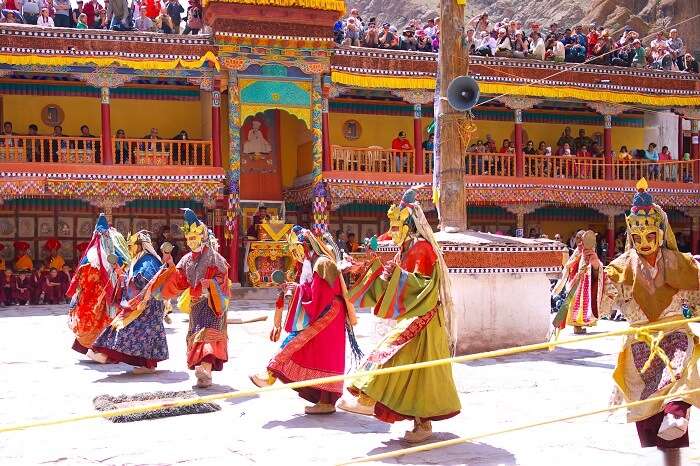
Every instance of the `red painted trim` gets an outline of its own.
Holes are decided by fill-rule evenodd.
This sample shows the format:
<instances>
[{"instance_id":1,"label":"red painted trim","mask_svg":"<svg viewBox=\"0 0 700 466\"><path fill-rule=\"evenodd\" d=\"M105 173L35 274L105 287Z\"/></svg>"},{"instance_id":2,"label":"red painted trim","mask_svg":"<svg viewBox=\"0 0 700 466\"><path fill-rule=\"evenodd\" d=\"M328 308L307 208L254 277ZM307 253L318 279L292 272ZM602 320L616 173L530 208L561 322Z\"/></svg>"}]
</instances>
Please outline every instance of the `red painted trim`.
<instances>
[{"instance_id":1,"label":"red painted trim","mask_svg":"<svg viewBox=\"0 0 700 466\"><path fill-rule=\"evenodd\" d=\"M105 165L113 165L112 142L110 107L110 103L101 103L101 126L102 156L102 163Z\"/></svg>"},{"instance_id":2,"label":"red painted trim","mask_svg":"<svg viewBox=\"0 0 700 466\"><path fill-rule=\"evenodd\" d=\"M514 133L515 145L516 171L516 176L520 177L524 176L524 165L523 144L523 140L522 123L515 123Z\"/></svg>"},{"instance_id":3,"label":"red painted trim","mask_svg":"<svg viewBox=\"0 0 700 466\"><path fill-rule=\"evenodd\" d=\"M161 166L121 165L117 174L112 167L95 164L27 163L20 162L18 163L0 163L0 172L9 173L20 173L25 172L40 175L52 175L56 174L93 175L130 176L148 175L155 176L200 176L225 175L224 170L220 167L184 166L169 165Z\"/></svg>"},{"instance_id":4,"label":"red painted trim","mask_svg":"<svg viewBox=\"0 0 700 466\"><path fill-rule=\"evenodd\" d=\"M606 180L613 180L613 174L612 165L613 161L612 156L612 128L604 128L604 161L605 165L604 174Z\"/></svg>"},{"instance_id":5,"label":"red painted trim","mask_svg":"<svg viewBox=\"0 0 700 466\"><path fill-rule=\"evenodd\" d=\"M415 155L415 173L419 175L424 174L425 170L424 153L422 147L422 127L420 118L414 118L413 121L414 143Z\"/></svg>"}]
</instances>

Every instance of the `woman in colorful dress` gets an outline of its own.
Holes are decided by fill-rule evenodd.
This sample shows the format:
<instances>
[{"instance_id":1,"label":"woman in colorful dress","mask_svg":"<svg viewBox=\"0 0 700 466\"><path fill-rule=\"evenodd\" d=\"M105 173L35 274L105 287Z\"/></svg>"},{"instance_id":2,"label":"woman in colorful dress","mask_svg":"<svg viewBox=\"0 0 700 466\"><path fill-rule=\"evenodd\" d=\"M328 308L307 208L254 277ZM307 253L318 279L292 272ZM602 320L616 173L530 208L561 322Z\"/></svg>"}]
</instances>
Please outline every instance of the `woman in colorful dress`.
<instances>
[{"instance_id":1,"label":"woman in colorful dress","mask_svg":"<svg viewBox=\"0 0 700 466\"><path fill-rule=\"evenodd\" d=\"M175 265L171 256L167 255L164 259L168 268L157 275L150 287L152 295L162 300L178 298L178 307L182 311L190 314L189 327L187 335L187 364L190 369L194 369L198 388L206 388L212 384L212 371L221 371L228 358L227 343L228 345L226 313L230 299L231 282L228 276L228 264L218 251L218 243L213 234L191 209L184 209L183 233L190 251Z\"/></svg>"},{"instance_id":2,"label":"woman in colorful dress","mask_svg":"<svg viewBox=\"0 0 700 466\"><path fill-rule=\"evenodd\" d=\"M109 226L105 214L100 214L91 240L84 256L82 257L66 294L71 300L69 308L69 326L75 335L73 349L100 363L106 363L108 359L106 355L93 352L91 348L96 339L110 323L116 311L113 300L115 288L122 273L122 267L129 264L129 255L126 241L117 230Z\"/></svg>"},{"instance_id":3,"label":"woman in colorful dress","mask_svg":"<svg viewBox=\"0 0 700 466\"><path fill-rule=\"evenodd\" d=\"M366 371L440 359L450 357L450 327L452 308L449 278L441 250L418 202L415 187L405 193L399 205L392 205L388 213L392 240L401 248L396 257L382 266L378 258L374 260L364 278L357 283L350 293L351 301L362 307L373 307L374 314L383 319L397 319L397 324L366 359L362 369ZM406 432L403 440L412 443L422 442L432 437L432 421L448 419L459 414L461 406L453 378L451 365L439 365L434 367L377 376L366 376L355 380L348 389L354 398L341 400L338 407L349 412L374 416L380 420L390 423L402 420L414 420L414 429Z\"/></svg>"},{"instance_id":4,"label":"woman in colorful dress","mask_svg":"<svg viewBox=\"0 0 700 466\"><path fill-rule=\"evenodd\" d=\"M163 322L164 309L163 302L154 298L138 300L138 304L134 305L131 301L142 293L149 294L148 284L159 271L162 265L161 259L153 247L149 234L145 231L141 231L126 238L131 260L128 270L121 280L116 292L115 302L120 303L120 312L94 343L93 351L106 355L110 360L126 363L135 366L132 372L139 374L155 372L156 364L168 358L168 350L166 334Z\"/></svg>"},{"instance_id":5,"label":"woman in colorful dress","mask_svg":"<svg viewBox=\"0 0 700 466\"><path fill-rule=\"evenodd\" d=\"M269 386L278 379L286 383L345 374L345 334L347 330L355 356L360 355L352 330L357 321L354 308L347 298L347 289L339 266L340 252L328 233L318 239L313 233L297 226L289 238L289 249L293 256L302 266L298 284L290 284L288 288L294 290L285 324L285 330L288 334L279 351L269 362L266 373L250 376L251 381L259 387ZM339 382L297 389L300 397L314 404L305 408L305 414L329 414L335 412L335 403L342 396L343 382ZM271 341L278 341L281 333L283 297L277 303L274 326L270 336Z\"/></svg>"}]
</instances>

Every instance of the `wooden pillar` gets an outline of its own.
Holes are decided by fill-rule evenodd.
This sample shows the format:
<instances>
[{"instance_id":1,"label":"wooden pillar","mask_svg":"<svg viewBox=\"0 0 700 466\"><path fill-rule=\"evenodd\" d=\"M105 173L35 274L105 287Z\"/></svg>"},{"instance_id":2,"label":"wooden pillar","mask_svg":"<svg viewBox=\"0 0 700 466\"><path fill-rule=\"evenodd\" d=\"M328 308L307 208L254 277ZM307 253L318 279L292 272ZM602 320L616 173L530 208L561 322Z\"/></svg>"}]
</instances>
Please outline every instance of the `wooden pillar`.
<instances>
[{"instance_id":1,"label":"wooden pillar","mask_svg":"<svg viewBox=\"0 0 700 466\"><path fill-rule=\"evenodd\" d=\"M218 87L218 83L214 82L216 87L212 90L211 107L212 149L212 159L214 167L222 167L221 146L221 116L220 112L221 100L221 93Z\"/></svg>"},{"instance_id":2,"label":"wooden pillar","mask_svg":"<svg viewBox=\"0 0 700 466\"><path fill-rule=\"evenodd\" d=\"M524 177L524 162L523 143L522 120L522 109L514 109L515 123L514 127L515 161L516 177Z\"/></svg>"},{"instance_id":3,"label":"wooden pillar","mask_svg":"<svg viewBox=\"0 0 700 466\"><path fill-rule=\"evenodd\" d=\"M447 102L447 88L454 78L468 73L468 54L463 53L464 13L465 4L452 0L440 0L441 32L438 59L438 86L439 98L436 119L437 126L436 143L436 169L440 163L435 178L438 182L440 226L442 231L451 232L464 231L467 227L467 211L465 187L465 148L459 133L459 125L455 124L455 119L463 118L462 113L452 108Z\"/></svg>"},{"instance_id":4,"label":"wooden pillar","mask_svg":"<svg viewBox=\"0 0 700 466\"><path fill-rule=\"evenodd\" d=\"M700 183L700 120L693 119L695 120L691 120L691 157L694 162L693 167L693 175L695 183Z\"/></svg>"},{"instance_id":5,"label":"wooden pillar","mask_svg":"<svg viewBox=\"0 0 700 466\"><path fill-rule=\"evenodd\" d=\"M608 114L604 114L604 162L605 166L604 173L606 180L613 180L613 165L612 150L613 152L612 143L612 115Z\"/></svg>"},{"instance_id":6,"label":"wooden pillar","mask_svg":"<svg viewBox=\"0 0 700 466\"><path fill-rule=\"evenodd\" d=\"M322 141L323 159L322 168L324 171L328 171L332 169L331 154L329 120L329 100L330 86L324 85L322 89Z\"/></svg>"},{"instance_id":7,"label":"wooden pillar","mask_svg":"<svg viewBox=\"0 0 700 466\"><path fill-rule=\"evenodd\" d=\"M424 154L422 146L422 127L421 123L422 113L422 105L418 103L414 105L413 132L414 137L413 139L415 154L415 161L414 174L424 174L425 168Z\"/></svg>"},{"instance_id":8,"label":"wooden pillar","mask_svg":"<svg viewBox=\"0 0 700 466\"><path fill-rule=\"evenodd\" d=\"M111 129L110 100L110 91L108 87L101 87L101 150L102 164L109 165L113 164Z\"/></svg>"}]
</instances>

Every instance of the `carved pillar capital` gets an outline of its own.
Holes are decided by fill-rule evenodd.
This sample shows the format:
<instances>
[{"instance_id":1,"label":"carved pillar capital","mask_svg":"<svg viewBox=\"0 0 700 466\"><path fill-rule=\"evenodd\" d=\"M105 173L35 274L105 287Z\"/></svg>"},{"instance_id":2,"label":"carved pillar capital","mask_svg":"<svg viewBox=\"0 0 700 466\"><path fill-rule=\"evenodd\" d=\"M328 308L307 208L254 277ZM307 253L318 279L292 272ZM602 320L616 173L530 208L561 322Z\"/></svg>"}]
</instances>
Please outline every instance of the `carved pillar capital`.
<instances>
[{"instance_id":1,"label":"carved pillar capital","mask_svg":"<svg viewBox=\"0 0 700 466\"><path fill-rule=\"evenodd\" d=\"M603 115L614 116L619 114L625 111L627 107L623 105L614 104L602 102L591 102L587 104L590 108Z\"/></svg>"},{"instance_id":2,"label":"carved pillar capital","mask_svg":"<svg viewBox=\"0 0 700 466\"><path fill-rule=\"evenodd\" d=\"M538 99L534 98L517 96L503 96L498 98L499 101L508 107L514 110L520 110L520 111L529 109L542 102L542 99Z\"/></svg>"}]
</instances>

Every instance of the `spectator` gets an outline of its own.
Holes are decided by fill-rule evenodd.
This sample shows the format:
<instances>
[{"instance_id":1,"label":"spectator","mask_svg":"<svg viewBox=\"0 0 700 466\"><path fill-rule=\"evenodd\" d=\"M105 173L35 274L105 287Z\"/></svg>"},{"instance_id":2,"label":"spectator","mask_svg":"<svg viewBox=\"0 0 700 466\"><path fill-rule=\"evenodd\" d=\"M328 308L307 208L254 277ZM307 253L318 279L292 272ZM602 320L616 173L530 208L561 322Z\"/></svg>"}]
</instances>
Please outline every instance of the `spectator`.
<instances>
[{"instance_id":1,"label":"spectator","mask_svg":"<svg viewBox=\"0 0 700 466\"><path fill-rule=\"evenodd\" d=\"M496 40L486 32L483 31L480 33L481 41L479 45L476 50L476 55L489 56L494 56L496 52L497 46Z\"/></svg>"},{"instance_id":2,"label":"spectator","mask_svg":"<svg viewBox=\"0 0 700 466\"><path fill-rule=\"evenodd\" d=\"M545 46L547 51L544 58L550 58L556 62L564 62L566 57L566 50L564 45L561 40L556 40L550 39Z\"/></svg>"},{"instance_id":3,"label":"spectator","mask_svg":"<svg viewBox=\"0 0 700 466\"><path fill-rule=\"evenodd\" d=\"M659 31L658 31L655 39L651 41L650 46L652 50L656 49L662 44L666 44L667 40L665 36L665 32L663 30Z\"/></svg>"},{"instance_id":4,"label":"spectator","mask_svg":"<svg viewBox=\"0 0 700 466\"><path fill-rule=\"evenodd\" d=\"M661 42L656 45L656 47L652 47L652 68L660 70L672 70L673 60L670 50L668 46L665 42Z\"/></svg>"},{"instance_id":5,"label":"spectator","mask_svg":"<svg viewBox=\"0 0 700 466\"><path fill-rule=\"evenodd\" d=\"M40 9L40 15L37 20L37 25L40 27L49 28L53 28L54 24L53 20L49 15L49 11L47 7Z\"/></svg>"},{"instance_id":6,"label":"spectator","mask_svg":"<svg viewBox=\"0 0 700 466\"><path fill-rule=\"evenodd\" d=\"M94 142L91 140L78 140L77 145L77 149L85 150L87 152L92 152L96 163L100 163L101 160L99 142ZM80 137L83 138L95 139L97 137L90 133L89 127L86 125L82 125L80 128Z\"/></svg>"},{"instance_id":7,"label":"spectator","mask_svg":"<svg viewBox=\"0 0 700 466\"><path fill-rule=\"evenodd\" d=\"M657 162L659 161L659 155L656 149L657 145L654 143L650 143L647 150L644 152L644 156L648 161ZM657 163L653 163L648 166L648 171L649 177L653 179L658 178L659 174L659 166Z\"/></svg>"},{"instance_id":8,"label":"spectator","mask_svg":"<svg viewBox=\"0 0 700 466\"><path fill-rule=\"evenodd\" d=\"M87 15L84 13L80 13L77 20L76 29L88 29L87 20Z\"/></svg>"},{"instance_id":9,"label":"spectator","mask_svg":"<svg viewBox=\"0 0 700 466\"><path fill-rule=\"evenodd\" d=\"M68 146L68 142L62 132L62 127L58 125L54 127L51 143L51 150L52 162L58 162L60 157L58 156L67 150Z\"/></svg>"},{"instance_id":10,"label":"spectator","mask_svg":"<svg viewBox=\"0 0 700 466\"><path fill-rule=\"evenodd\" d=\"M118 129L115 136L115 158L116 164L128 164L134 162L130 156L129 146L128 142L122 140L126 138L125 131L122 129Z\"/></svg>"},{"instance_id":11,"label":"spectator","mask_svg":"<svg viewBox=\"0 0 700 466\"><path fill-rule=\"evenodd\" d=\"M350 12L350 15L348 19L353 18L362 33L363 29L364 31L364 24L361 17L360 18L359 13L357 9L353 8Z\"/></svg>"},{"instance_id":12,"label":"spectator","mask_svg":"<svg viewBox=\"0 0 700 466\"><path fill-rule=\"evenodd\" d=\"M646 52L639 39L635 39L632 44L632 50L634 54L632 59L631 66L637 68L641 68L646 66Z\"/></svg>"},{"instance_id":13,"label":"spectator","mask_svg":"<svg viewBox=\"0 0 700 466\"><path fill-rule=\"evenodd\" d=\"M423 29L427 36L432 38L436 35L437 31L434 18L430 18L432 19L428 19L426 26Z\"/></svg>"},{"instance_id":14,"label":"spectator","mask_svg":"<svg viewBox=\"0 0 700 466\"><path fill-rule=\"evenodd\" d=\"M631 67L636 54L636 51L634 47L634 42L623 46L612 57L611 64L614 66L627 67Z\"/></svg>"},{"instance_id":15,"label":"spectator","mask_svg":"<svg viewBox=\"0 0 700 466\"><path fill-rule=\"evenodd\" d=\"M150 31L154 30L155 24L147 14L147 5L141 5L140 10L140 17L135 22L135 26L137 30L143 32Z\"/></svg>"},{"instance_id":16,"label":"spectator","mask_svg":"<svg viewBox=\"0 0 700 466\"><path fill-rule=\"evenodd\" d=\"M336 231L336 244L339 250L347 252L350 252L348 248L348 246L345 233L340 229Z\"/></svg>"},{"instance_id":17,"label":"spectator","mask_svg":"<svg viewBox=\"0 0 700 466\"><path fill-rule=\"evenodd\" d=\"M380 30L377 25L376 18L372 17L369 21L365 32L364 39L364 44L366 47L375 48L379 47L379 40Z\"/></svg>"},{"instance_id":18,"label":"spectator","mask_svg":"<svg viewBox=\"0 0 700 466\"><path fill-rule=\"evenodd\" d=\"M558 149L557 154L557 156L568 156L572 155L571 145L569 143L565 143Z\"/></svg>"},{"instance_id":19,"label":"spectator","mask_svg":"<svg viewBox=\"0 0 700 466\"><path fill-rule=\"evenodd\" d=\"M594 141L591 145L589 149L593 157L600 157L604 156L603 151L598 143Z\"/></svg>"},{"instance_id":20,"label":"spectator","mask_svg":"<svg viewBox=\"0 0 700 466\"><path fill-rule=\"evenodd\" d=\"M499 153L503 154L514 153L515 149L511 144L509 139L504 139L503 142L502 146L499 151Z\"/></svg>"},{"instance_id":21,"label":"spectator","mask_svg":"<svg viewBox=\"0 0 700 466\"><path fill-rule=\"evenodd\" d=\"M564 146L567 142L570 146L574 144L574 139L571 135L571 128L567 126L564 130L561 137L559 139L556 145L560 148Z\"/></svg>"},{"instance_id":22,"label":"spectator","mask_svg":"<svg viewBox=\"0 0 700 466\"><path fill-rule=\"evenodd\" d=\"M40 11L40 0L21 0L21 10L24 20L27 24L36 25Z\"/></svg>"},{"instance_id":23,"label":"spectator","mask_svg":"<svg viewBox=\"0 0 700 466\"><path fill-rule=\"evenodd\" d=\"M359 245L355 239L355 234L352 232L348 232L347 235L347 246L348 250L347 252L351 253L358 252L359 250Z\"/></svg>"},{"instance_id":24,"label":"spectator","mask_svg":"<svg viewBox=\"0 0 700 466\"><path fill-rule=\"evenodd\" d=\"M476 50L476 43L475 30L472 28L468 28L465 33L463 45L466 54L470 55L474 55Z\"/></svg>"},{"instance_id":25,"label":"spectator","mask_svg":"<svg viewBox=\"0 0 700 466\"><path fill-rule=\"evenodd\" d=\"M172 21L165 8L162 8L159 13L155 20L155 27L156 31L161 32L167 34L172 34L173 30L173 25Z\"/></svg>"},{"instance_id":26,"label":"spectator","mask_svg":"<svg viewBox=\"0 0 700 466\"><path fill-rule=\"evenodd\" d=\"M498 31L498 37L496 40L496 49L495 56L504 57L512 57L512 47L509 35L506 28L500 28Z\"/></svg>"},{"instance_id":27,"label":"spectator","mask_svg":"<svg viewBox=\"0 0 700 466\"><path fill-rule=\"evenodd\" d=\"M66 28L70 27L70 15L71 9L70 0L54 0L55 11L54 18L54 23L56 27L62 27Z\"/></svg>"},{"instance_id":28,"label":"spectator","mask_svg":"<svg viewBox=\"0 0 700 466\"><path fill-rule=\"evenodd\" d=\"M187 165L185 164L194 165L194 154L192 146L188 144L179 144L177 143L173 145L172 156L173 163L178 164ZM185 141L189 140L188 134L185 130L181 130L172 140Z\"/></svg>"},{"instance_id":29,"label":"spectator","mask_svg":"<svg viewBox=\"0 0 700 466\"><path fill-rule=\"evenodd\" d=\"M334 40L335 43L339 45L343 44L344 38L344 25L343 21L339 20L335 22L333 30ZM139 19L136 16L135 14L135 19Z\"/></svg>"},{"instance_id":30,"label":"spectator","mask_svg":"<svg viewBox=\"0 0 700 466\"><path fill-rule=\"evenodd\" d=\"M131 9L128 4L128 0L112 0L108 2L107 10L107 14L103 25L106 26L106 18L111 18L109 26L109 29L123 31L132 29Z\"/></svg>"},{"instance_id":31,"label":"spectator","mask_svg":"<svg viewBox=\"0 0 700 466\"><path fill-rule=\"evenodd\" d=\"M681 65L681 71L684 71L692 73L699 73L700 69L697 62L694 58L692 54L686 53L683 58Z\"/></svg>"},{"instance_id":32,"label":"spectator","mask_svg":"<svg viewBox=\"0 0 700 466\"><path fill-rule=\"evenodd\" d=\"M171 21L172 27L172 33L176 34L180 34L180 26L183 19L182 15L185 11L181 5L178 0L168 0L166 7L166 11Z\"/></svg>"},{"instance_id":33,"label":"spectator","mask_svg":"<svg viewBox=\"0 0 700 466\"><path fill-rule=\"evenodd\" d=\"M344 39L343 44L353 46L360 46L360 38L361 30L360 26L357 22L354 17L350 16L346 22L344 32Z\"/></svg>"},{"instance_id":34,"label":"spectator","mask_svg":"<svg viewBox=\"0 0 700 466\"><path fill-rule=\"evenodd\" d=\"M414 34L414 30L410 29L403 30L403 36L401 40L401 49L409 51L418 51L418 41Z\"/></svg>"},{"instance_id":35,"label":"spectator","mask_svg":"<svg viewBox=\"0 0 700 466\"><path fill-rule=\"evenodd\" d=\"M197 35L202 27L203 24L202 19L202 9L199 0L189 0L189 6L187 10L187 22L185 30L183 34L186 35L190 33L193 35Z\"/></svg>"},{"instance_id":36,"label":"spectator","mask_svg":"<svg viewBox=\"0 0 700 466\"><path fill-rule=\"evenodd\" d=\"M662 164L663 168L663 176L665 181L676 181L677 177L677 166L672 163L673 159L672 155L669 150L668 146L663 146L660 154L659 155L659 160Z\"/></svg>"},{"instance_id":37,"label":"spectator","mask_svg":"<svg viewBox=\"0 0 700 466\"><path fill-rule=\"evenodd\" d=\"M628 162L632 160L632 156L629 152L627 146L623 145L620 149L619 153L617 155L617 161L622 162Z\"/></svg>"},{"instance_id":38,"label":"spectator","mask_svg":"<svg viewBox=\"0 0 700 466\"><path fill-rule=\"evenodd\" d=\"M610 56L610 52L613 50L612 45L612 41L610 37L609 32L605 30L601 35L593 50L593 54L596 58L590 62L601 65L609 65L611 60Z\"/></svg>"},{"instance_id":39,"label":"spectator","mask_svg":"<svg viewBox=\"0 0 700 466\"><path fill-rule=\"evenodd\" d=\"M535 155L537 154L537 150L534 146L534 142L530 139L526 144L525 148L523 149L523 153L527 155ZM540 144L544 144L543 142Z\"/></svg>"},{"instance_id":40,"label":"spectator","mask_svg":"<svg viewBox=\"0 0 700 466\"><path fill-rule=\"evenodd\" d=\"M97 0L90 0L83 6L82 11L87 17L87 25L91 30L100 26L94 21L101 7Z\"/></svg>"},{"instance_id":41,"label":"spectator","mask_svg":"<svg viewBox=\"0 0 700 466\"><path fill-rule=\"evenodd\" d=\"M72 9L71 16L71 24L76 26L77 28L79 17L82 12L84 4L83 0L78 0L76 3L76 8Z\"/></svg>"},{"instance_id":42,"label":"spectator","mask_svg":"<svg viewBox=\"0 0 700 466\"><path fill-rule=\"evenodd\" d=\"M480 37L482 32L486 32L489 36L493 28L489 22L489 18L488 13L484 13L479 16L475 17L470 21L469 25L475 29L476 34Z\"/></svg>"},{"instance_id":43,"label":"spectator","mask_svg":"<svg viewBox=\"0 0 700 466\"><path fill-rule=\"evenodd\" d=\"M440 35L440 31L437 31L435 36L432 41L432 45L433 51L437 53L439 51Z\"/></svg>"},{"instance_id":44,"label":"spectator","mask_svg":"<svg viewBox=\"0 0 700 466\"><path fill-rule=\"evenodd\" d=\"M382 29L383 29L379 36L379 47L383 49L396 49L398 46L399 40L396 34L396 29L388 23L384 23Z\"/></svg>"},{"instance_id":45,"label":"spectator","mask_svg":"<svg viewBox=\"0 0 700 466\"><path fill-rule=\"evenodd\" d=\"M540 141L540 142L536 151L536 155L546 155L547 149L546 143L544 141ZM551 151L550 149L550 154L547 155L551 155Z\"/></svg>"},{"instance_id":46,"label":"spectator","mask_svg":"<svg viewBox=\"0 0 700 466\"><path fill-rule=\"evenodd\" d=\"M408 158L408 153L403 151L413 150L412 146L406 137L406 133L404 131L400 131L397 137L392 142L392 150L395 151L394 154L396 170L398 172L403 172L404 162Z\"/></svg>"},{"instance_id":47,"label":"spectator","mask_svg":"<svg viewBox=\"0 0 700 466\"><path fill-rule=\"evenodd\" d=\"M32 140L27 141L26 153L27 161L30 162L34 161L39 162L41 161L42 143L39 139ZM38 137L38 128L36 124L30 124L28 127L28 131L27 136L32 137Z\"/></svg>"},{"instance_id":48,"label":"spectator","mask_svg":"<svg viewBox=\"0 0 700 466\"><path fill-rule=\"evenodd\" d=\"M585 130L580 128L579 132L579 136L574 141L574 145L572 146L574 151L578 151L578 149L585 145L585 146L589 147L593 144L593 140L587 136L586 137Z\"/></svg>"},{"instance_id":49,"label":"spectator","mask_svg":"<svg viewBox=\"0 0 700 466\"><path fill-rule=\"evenodd\" d=\"M681 68L680 64L685 52L683 40L679 37L677 29L671 29L669 34L669 38L667 42L667 45L671 54L671 57L673 61L679 69Z\"/></svg>"},{"instance_id":50,"label":"spectator","mask_svg":"<svg viewBox=\"0 0 700 466\"><path fill-rule=\"evenodd\" d=\"M515 39L512 45L512 49L513 57L518 58L526 58L529 52L527 42L525 38L522 30L517 30L515 33Z\"/></svg>"},{"instance_id":51,"label":"spectator","mask_svg":"<svg viewBox=\"0 0 700 466\"><path fill-rule=\"evenodd\" d=\"M595 24L591 23L588 28L588 32L586 36L587 42L587 57L591 57L594 55L594 51L599 39L599 35Z\"/></svg>"},{"instance_id":52,"label":"spectator","mask_svg":"<svg viewBox=\"0 0 700 466\"><path fill-rule=\"evenodd\" d=\"M432 40L422 29L416 32L418 43L418 51L427 52L432 52L433 50L432 44Z\"/></svg>"}]
</instances>

